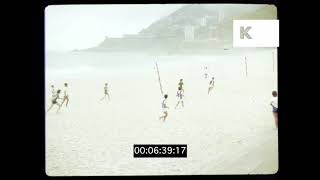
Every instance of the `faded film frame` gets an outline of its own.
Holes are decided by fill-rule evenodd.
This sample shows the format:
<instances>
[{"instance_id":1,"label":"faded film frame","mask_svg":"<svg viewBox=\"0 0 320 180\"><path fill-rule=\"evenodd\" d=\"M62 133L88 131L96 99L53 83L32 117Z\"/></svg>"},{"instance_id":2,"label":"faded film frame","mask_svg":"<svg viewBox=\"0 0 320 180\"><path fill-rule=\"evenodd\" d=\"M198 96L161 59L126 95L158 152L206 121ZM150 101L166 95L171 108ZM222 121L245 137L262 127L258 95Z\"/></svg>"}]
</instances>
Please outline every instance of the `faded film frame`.
<instances>
[{"instance_id":1,"label":"faded film frame","mask_svg":"<svg viewBox=\"0 0 320 180\"><path fill-rule=\"evenodd\" d=\"M192 3L208 3L212 4L216 3L225 4L272 4L277 7L278 15L278 19L280 22L280 39L282 39L281 28L282 22L284 18L284 13L282 13L283 5L279 1L273 0L221 0L205 2L197 1L198 2L192 1L157 1L153 0L149 1L118 1L110 0L112 1L98 0L51 0L49 1L43 1L41 8L41 19L40 23L42 40L41 44L43 48L39 52L41 61L40 65L43 69L38 70L40 75L39 79L44 83L39 85L41 88L43 93L45 88L45 80L44 76L45 72L45 64L44 59L41 58L45 56L45 50L44 46L45 42L44 33L44 11L47 6L52 5L59 5L96 4L151 4L174 3L172 4L181 3L185 4ZM41 165L41 170L39 170L39 174L42 178L47 179L100 179L105 176L96 176L92 177L88 176L74 177L65 177L61 176L55 177L50 177L46 175L45 170L45 113L40 110L39 112L42 116L38 122L41 128L38 133L42 134L42 135L37 142L41 142L41 144L37 144L39 157L36 161ZM279 122L279 134L278 138L279 146L279 169L276 174L268 175L248 175L251 178L258 179L278 179L283 173L283 175L287 173L287 168L283 168L284 165L288 165L285 163L287 156L283 154L285 150L284 141L285 136L283 136L284 130L281 128L286 120L285 116L283 114L285 109L283 109L279 116L284 120ZM247 175L201 175L202 176L214 176L220 178L245 178ZM283 70L278 71L278 90L283 92L285 88L281 85L284 80L281 71ZM278 59L282 59L284 55L289 52L286 50L280 52L280 48L278 48ZM41 98L43 103L41 106L45 108L44 94L41 94L43 96ZM282 62L278 60L279 69L282 69ZM285 101L280 100L280 107ZM282 40L281 44L285 44ZM185 176L190 176L188 175L182 175Z\"/></svg>"}]
</instances>

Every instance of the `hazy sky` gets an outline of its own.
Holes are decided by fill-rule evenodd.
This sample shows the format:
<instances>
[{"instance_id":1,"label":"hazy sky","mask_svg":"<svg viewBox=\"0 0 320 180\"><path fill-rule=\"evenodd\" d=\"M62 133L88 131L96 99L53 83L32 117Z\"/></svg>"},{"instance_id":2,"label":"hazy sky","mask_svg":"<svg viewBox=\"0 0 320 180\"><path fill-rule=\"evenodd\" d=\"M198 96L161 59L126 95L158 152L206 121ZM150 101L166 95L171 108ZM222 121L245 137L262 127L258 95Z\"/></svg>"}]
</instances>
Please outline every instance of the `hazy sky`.
<instances>
[{"instance_id":1,"label":"hazy sky","mask_svg":"<svg viewBox=\"0 0 320 180\"><path fill-rule=\"evenodd\" d=\"M48 6L45 10L45 39L46 49L50 51L67 51L75 49L81 49L95 46L104 40L104 36L113 37L122 37L123 34L132 34L137 33L142 29L147 27L152 23L160 18L168 15L184 5L180 4L171 4L169 5L60 5Z\"/></svg>"}]
</instances>

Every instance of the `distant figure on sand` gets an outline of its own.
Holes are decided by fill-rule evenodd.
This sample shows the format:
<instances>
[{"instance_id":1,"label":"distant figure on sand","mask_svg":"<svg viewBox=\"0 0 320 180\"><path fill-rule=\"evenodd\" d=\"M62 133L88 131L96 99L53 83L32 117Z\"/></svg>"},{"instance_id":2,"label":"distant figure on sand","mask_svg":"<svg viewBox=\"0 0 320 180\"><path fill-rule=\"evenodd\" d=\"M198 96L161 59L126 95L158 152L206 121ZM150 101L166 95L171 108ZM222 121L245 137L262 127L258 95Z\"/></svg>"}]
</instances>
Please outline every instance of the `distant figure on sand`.
<instances>
[{"instance_id":1,"label":"distant figure on sand","mask_svg":"<svg viewBox=\"0 0 320 180\"><path fill-rule=\"evenodd\" d=\"M168 111L169 107L167 105L167 100L168 96L166 93L164 96L164 100L162 102L162 108L164 115L159 117L159 120L163 119L163 121L165 121L168 115Z\"/></svg>"},{"instance_id":2,"label":"distant figure on sand","mask_svg":"<svg viewBox=\"0 0 320 180\"><path fill-rule=\"evenodd\" d=\"M69 99L68 88L68 84L66 83L64 83L64 95L63 100L61 106L63 105L66 100L66 108L68 105Z\"/></svg>"},{"instance_id":3,"label":"distant figure on sand","mask_svg":"<svg viewBox=\"0 0 320 180\"><path fill-rule=\"evenodd\" d=\"M56 112L57 114L60 109L62 105L61 106L58 102L58 99L63 99L59 97L61 90L57 90L56 94L54 94L56 95L52 97L51 103L52 103L48 110L46 111L49 112L54 105L57 105L59 107Z\"/></svg>"},{"instance_id":4,"label":"distant figure on sand","mask_svg":"<svg viewBox=\"0 0 320 180\"><path fill-rule=\"evenodd\" d=\"M208 75L208 67L206 66L205 65L204 72L205 79L207 79Z\"/></svg>"},{"instance_id":5,"label":"distant figure on sand","mask_svg":"<svg viewBox=\"0 0 320 180\"><path fill-rule=\"evenodd\" d=\"M212 77L211 81L209 82L208 95L213 88L214 86L214 77Z\"/></svg>"},{"instance_id":6,"label":"distant figure on sand","mask_svg":"<svg viewBox=\"0 0 320 180\"><path fill-rule=\"evenodd\" d=\"M178 88L182 88L181 89L184 93L184 87L183 89L184 82L183 84L183 79L180 79L179 83L178 84Z\"/></svg>"},{"instance_id":7,"label":"distant figure on sand","mask_svg":"<svg viewBox=\"0 0 320 180\"><path fill-rule=\"evenodd\" d=\"M184 107L183 98L184 97L183 92L181 88L182 87L179 87L177 93L177 95L176 95L178 98L178 102L175 107L175 110L181 102L182 106L183 107Z\"/></svg>"},{"instance_id":8,"label":"distant figure on sand","mask_svg":"<svg viewBox=\"0 0 320 180\"><path fill-rule=\"evenodd\" d=\"M275 121L276 128L278 128L278 95L277 91L272 91L272 96L274 97L272 97L270 105L272 106L273 110L272 109L274 117Z\"/></svg>"},{"instance_id":9,"label":"distant figure on sand","mask_svg":"<svg viewBox=\"0 0 320 180\"><path fill-rule=\"evenodd\" d=\"M99 100L101 101L107 98L105 97L108 96L108 100L110 100L110 97L108 91L108 83L105 83L104 90L104 96Z\"/></svg>"},{"instance_id":10,"label":"distant figure on sand","mask_svg":"<svg viewBox=\"0 0 320 180\"><path fill-rule=\"evenodd\" d=\"M56 94L56 92L54 86L55 85L51 85L51 90L52 98L54 98Z\"/></svg>"}]
</instances>

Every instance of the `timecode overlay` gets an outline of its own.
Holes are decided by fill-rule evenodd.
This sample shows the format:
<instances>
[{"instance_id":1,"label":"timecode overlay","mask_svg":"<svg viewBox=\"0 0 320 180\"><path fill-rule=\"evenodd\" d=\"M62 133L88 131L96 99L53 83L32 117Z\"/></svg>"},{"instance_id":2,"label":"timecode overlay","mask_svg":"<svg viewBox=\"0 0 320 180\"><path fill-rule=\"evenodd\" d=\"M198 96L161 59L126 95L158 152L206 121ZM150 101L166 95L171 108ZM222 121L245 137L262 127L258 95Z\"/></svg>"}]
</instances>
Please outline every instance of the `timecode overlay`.
<instances>
[{"instance_id":1,"label":"timecode overlay","mask_svg":"<svg viewBox=\"0 0 320 180\"><path fill-rule=\"evenodd\" d=\"M185 144L134 144L133 147L133 157L136 158L186 158L187 156L187 145Z\"/></svg>"}]
</instances>

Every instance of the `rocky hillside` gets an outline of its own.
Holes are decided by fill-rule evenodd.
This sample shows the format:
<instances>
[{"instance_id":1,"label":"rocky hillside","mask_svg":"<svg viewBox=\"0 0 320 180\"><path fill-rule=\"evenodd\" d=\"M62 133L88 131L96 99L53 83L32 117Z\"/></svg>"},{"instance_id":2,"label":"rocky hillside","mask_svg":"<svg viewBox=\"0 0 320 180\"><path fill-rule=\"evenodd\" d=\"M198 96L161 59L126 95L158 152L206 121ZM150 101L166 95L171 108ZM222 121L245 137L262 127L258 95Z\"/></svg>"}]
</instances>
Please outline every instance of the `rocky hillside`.
<instances>
[{"instance_id":1,"label":"rocky hillside","mask_svg":"<svg viewBox=\"0 0 320 180\"><path fill-rule=\"evenodd\" d=\"M264 7L258 9L253 12L251 12L240 15L231 16L227 18L222 22L219 25L217 31L219 32L219 36L224 40L223 42L229 46L230 46L232 42L232 38L233 34L232 35L233 27L233 20L268 20L277 19L277 10L275 6L271 5L268 5Z\"/></svg>"},{"instance_id":2,"label":"rocky hillside","mask_svg":"<svg viewBox=\"0 0 320 180\"><path fill-rule=\"evenodd\" d=\"M143 29L137 34L121 38L106 38L98 47L90 48L90 50L107 51L157 51L174 52L194 50L195 51L216 48L223 48L232 45L232 32L233 20L240 19L246 20L261 19L277 19L277 11L275 6L271 5L256 5L252 6L244 5L223 5L201 4L193 4L191 5L186 5L167 16L160 19L151 24L150 26ZM194 39L190 41L185 41L185 28L191 25L194 29ZM203 24L203 19L207 20Z\"/></svg>"}]
</instances>

